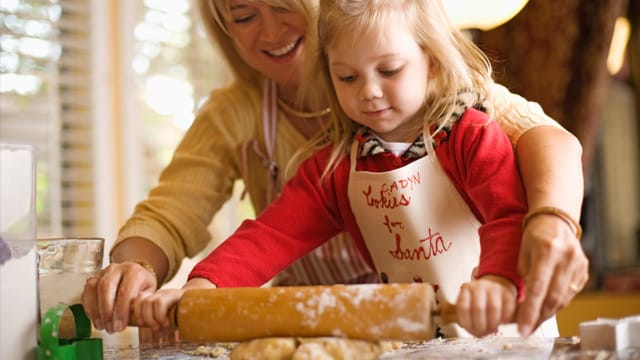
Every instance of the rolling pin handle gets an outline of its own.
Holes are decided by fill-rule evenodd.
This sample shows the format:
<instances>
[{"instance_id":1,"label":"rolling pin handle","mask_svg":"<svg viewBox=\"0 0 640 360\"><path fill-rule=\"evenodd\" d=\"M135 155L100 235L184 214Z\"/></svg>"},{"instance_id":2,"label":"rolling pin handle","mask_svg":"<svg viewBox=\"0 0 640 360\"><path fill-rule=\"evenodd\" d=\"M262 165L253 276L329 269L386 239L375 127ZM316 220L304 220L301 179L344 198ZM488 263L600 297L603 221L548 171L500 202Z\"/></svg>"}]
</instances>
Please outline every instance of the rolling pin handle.
<instances>
[{"instance_id":1,"label":"rolling pin handle","mask_svg":"<svg viewBox=\"0 0 640 360\"><path fill-rule=\"evenodd\" d=\"M449 303L445 301L440 301L439 309L434 312L433 315L438 317L440 325L443 325L457 322L457 317L456 308L454 304Z\"/></svg>"}]
</instances>

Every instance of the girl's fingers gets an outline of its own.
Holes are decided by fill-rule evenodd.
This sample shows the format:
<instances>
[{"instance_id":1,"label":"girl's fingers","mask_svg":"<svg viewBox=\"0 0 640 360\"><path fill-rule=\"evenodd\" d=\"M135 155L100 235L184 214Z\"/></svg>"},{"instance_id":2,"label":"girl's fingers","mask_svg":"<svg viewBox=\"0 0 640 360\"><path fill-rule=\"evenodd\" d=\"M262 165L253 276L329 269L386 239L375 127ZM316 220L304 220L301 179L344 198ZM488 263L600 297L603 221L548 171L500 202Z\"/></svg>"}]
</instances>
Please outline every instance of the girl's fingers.
<instances>
[{"instance_id":1,"label":"girl's fingers","mask_svg":"<svg viewBox=\"0 0 640 360\"><path fill-rule=\"evenodd\" d=\"M515 315L517 304L517 295L515 290L515 286L511 285L508 280L500 278L500 279L491 280L485 279L475 280L465 284L461 288L456 305L458 318L458 324L475 336L481 337L496 332L500 324L513 322Z\"/></svg>"},{"instance_id":2,"label":"girl's fingers","mask_svg":"<svg viewBox=\"0 0 640 360\"><path fill-rule=\"evenodd\" d=\"M473 334L477 336L481 336L485 333L487 326L487 296L486 292L481 289L474 289L477 291L472 291L471 294L472 295L471 308L472 313L471 316L472 322L471 329Z\"/></svg>"},{"instance_id":3,"label":"girl's fingers","mask_svg":"<svg viewBox=\"0 0 640 360\"><path fill-rule=\"evenodd\" d=\"M486 294L487 302L485 314L486 322L484 329L481 331L486 334L496 332L498 329L498 325L501 323L503 310L503 294L498 288L497 291L490 291Z\"/></svg>"},{"instance_id":4,"label":"girl's fingers","mask_svg":"<svg viewBox=\"0 0 640 360\"><path fill-rule=\"evenodd\" d=\"M470 329L473 323L471 317L472 310L471 309L471 293L468 284L463 284L460 289L460 290L456 304L457 320L460 326L466 329Z\"/></svg>"}]
</instances>

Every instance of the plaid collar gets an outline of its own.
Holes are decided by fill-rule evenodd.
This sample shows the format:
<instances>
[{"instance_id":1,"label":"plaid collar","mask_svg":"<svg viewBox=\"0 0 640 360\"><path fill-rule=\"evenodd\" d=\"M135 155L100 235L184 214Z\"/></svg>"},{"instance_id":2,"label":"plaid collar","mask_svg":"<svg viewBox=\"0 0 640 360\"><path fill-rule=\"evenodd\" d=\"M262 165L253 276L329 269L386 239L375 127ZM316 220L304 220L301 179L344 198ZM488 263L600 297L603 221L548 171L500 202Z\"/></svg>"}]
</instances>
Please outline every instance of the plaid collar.
<instances>
[{"instance_id":1,"label":"plaid collar","mask_svg":"<svg viewBox=\"0 0 640 360\"><path fill-rule=\"evenodd\" d=\"M459 119L470 106L481 111L486 112L485 101L478 92L466 90L458 93L452 100L457 108L451 115L449 119L443 118L438 120L432 125L431 130L433 130L441 124L443 125L442 129L432 140L434 147L447 140L453 123ZM384 147L382 143L367 127L356 133L356 139L360 145L359 157L371 156L382 153L392 154L392 152ZM427 154L422 132L412 144L400 157L404 160L410 160L420 158Z\"/></svg>"},{"instance_id":2,"label":"plaid collar","mask_svg":"<svg viewBox=\"0 0 640 360\"><path fill-rule=\"evenodd\" d=\"M359 157L373 156L382 153L392 154L392 152L384 147L381 141L367 129L357 136L360 146ZM410 160L420 158L426 155L427 153L422 132L414 141L410 147L401 155L401 158L405 160Z\"/></svg>"}]
</instances>

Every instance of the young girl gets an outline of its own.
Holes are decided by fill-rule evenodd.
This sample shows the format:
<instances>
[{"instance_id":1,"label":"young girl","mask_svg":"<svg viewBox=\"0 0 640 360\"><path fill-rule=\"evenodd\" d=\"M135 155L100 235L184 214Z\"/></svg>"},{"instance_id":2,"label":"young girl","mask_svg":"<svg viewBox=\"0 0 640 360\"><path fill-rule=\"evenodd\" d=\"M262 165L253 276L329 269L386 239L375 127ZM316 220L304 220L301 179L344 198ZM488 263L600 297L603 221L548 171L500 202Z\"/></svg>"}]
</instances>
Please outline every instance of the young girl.
<instances>
[{"instance_id":1,"label":"young girl","mask_svg":"<svg viewBox=\"0 0 640 360\"><path fill-rule=\"evenodd\" d=\"M516 267L527 206L512 147L507 137L491 119L491 70L488 60L475 46L450 24L439 1L327 0L321 2L318 24L320 50L319 65L330 88L333 125L329 136L332 141L301 164L297 174L286 185L281 195L254 221L245 221L237 231L194 268L185 287L178 291L164 291L135 301L136 317L154 328L167 325L166 311L188 287L260 286L291 263L340 232L347 231L367 262L375 268L383 282L431 282L442 299L457 304L458 324L474 335L481 336L498 331L498 325L513 321L518 298L525 291ZM448 335L462 335L453 331Z\"/></svg>"}]
</instances>

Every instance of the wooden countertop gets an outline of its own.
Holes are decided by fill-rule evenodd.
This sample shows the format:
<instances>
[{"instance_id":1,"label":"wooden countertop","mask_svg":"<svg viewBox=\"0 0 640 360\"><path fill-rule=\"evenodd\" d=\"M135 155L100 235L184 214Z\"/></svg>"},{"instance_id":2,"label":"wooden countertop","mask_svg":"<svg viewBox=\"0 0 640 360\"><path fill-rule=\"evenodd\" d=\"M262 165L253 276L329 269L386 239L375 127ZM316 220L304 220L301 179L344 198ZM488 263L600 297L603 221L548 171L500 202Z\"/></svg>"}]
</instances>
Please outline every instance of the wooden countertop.
<instances>
[{"instance_id":1,"label":"wooden countertop","mask_svg":"<svg viewBox=\"0 0 640 360\"><path fill-rule=\"evenodd\" d=\"M379 360L422 359L538 359L573 360L608 359L631 360L640 359L640 348L635 348L617 352L605 351L579 351L579 338L513 338L487 337L482 339L470 338L448 339L436 339L426 342L406 343L402 348L381 356ZM170 360L212 359L229 360L230 350L233 346L220 347L225 349L224 353L217 357L210 357L193 355L189 354L202 344L158 345L105 345L104 352L104 360L134 360L141 359ZM216 344L208 344L209 348L214 348Z\"/></svg>"}]
</instances>

